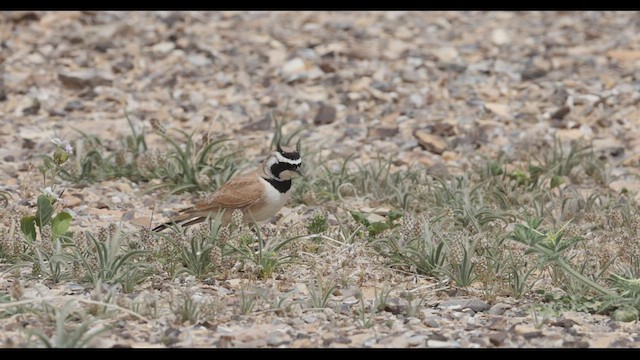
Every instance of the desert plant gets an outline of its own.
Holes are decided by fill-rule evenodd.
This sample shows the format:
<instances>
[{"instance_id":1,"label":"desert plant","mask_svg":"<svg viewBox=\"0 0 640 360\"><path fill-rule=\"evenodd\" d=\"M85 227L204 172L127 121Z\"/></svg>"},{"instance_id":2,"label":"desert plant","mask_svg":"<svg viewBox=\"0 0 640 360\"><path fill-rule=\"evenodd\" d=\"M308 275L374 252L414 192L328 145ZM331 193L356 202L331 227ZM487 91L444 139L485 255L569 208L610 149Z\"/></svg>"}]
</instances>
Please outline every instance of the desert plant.
<instances>
[{"instance_id":1,"label":"desert plant","mask_svg":"<svg viewBox=\"0 0 640 360\"><path fill-rule=\"evenodd\" d=\"M127 248L124 244L129 235L119 226L112 224L110 226L101 228L98 232L97 238L90 232L85 233L87 241L90 245L85 248L76 248L75 253L75 257L82 268L87 279L94 284L100 282L108 284L121 283L127 283L127 289L132 289L132 284L138 284L151 274L151 269L148 264L137 262L137 259L142 257L150 251L146 250L132 250Z\"/></svg>"}]
</instances>

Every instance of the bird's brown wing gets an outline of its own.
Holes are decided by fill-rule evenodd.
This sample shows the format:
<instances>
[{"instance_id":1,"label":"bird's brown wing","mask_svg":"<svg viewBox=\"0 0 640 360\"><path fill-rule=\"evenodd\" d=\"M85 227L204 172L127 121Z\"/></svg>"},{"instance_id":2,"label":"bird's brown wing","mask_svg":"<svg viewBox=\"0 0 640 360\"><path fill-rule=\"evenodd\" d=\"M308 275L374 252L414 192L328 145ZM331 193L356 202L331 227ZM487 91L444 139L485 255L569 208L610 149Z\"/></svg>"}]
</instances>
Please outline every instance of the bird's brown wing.
<instances>
[{"instance_id":1,"label":"bird's brown wing","mask_svg":"<svg viewBox=\"0 0 640 360\"><path fill-rule=\"evenodd\" d=\"M243 209L250 206L259 200L262 194L262 184L256 178L257 174L254 172L244 174L230 180L203 200L198 202L192 207L181 210L180 213L169 221L154 228L154 231L161 231L175 223L178 224L182 223L182 226L187 226L204 221L210 212L216 212L224 209L230 212L236 209Z\"/></svg>"},{"instance_id":2,"label":"bird's brown wing","mask_svg":"<svg viewBox=\"0 0 640 360\"><path fill-rule=\"evenodd\" d=\"M206 198L199 202L193 207L187 210L192 213L201 212L217 211L223 209L233 210L246 208L259 200L263 192L262 184L256 179L257 175L254 172L245 174L232 179Z\"/></svg>"}]
</instances>

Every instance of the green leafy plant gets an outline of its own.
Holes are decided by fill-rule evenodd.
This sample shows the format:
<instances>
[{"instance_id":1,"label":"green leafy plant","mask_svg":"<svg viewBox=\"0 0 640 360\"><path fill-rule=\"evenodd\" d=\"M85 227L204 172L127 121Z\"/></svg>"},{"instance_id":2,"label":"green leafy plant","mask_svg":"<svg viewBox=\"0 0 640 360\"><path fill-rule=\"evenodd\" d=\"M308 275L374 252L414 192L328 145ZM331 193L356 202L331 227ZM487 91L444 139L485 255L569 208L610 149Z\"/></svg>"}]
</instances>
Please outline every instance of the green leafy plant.
<instances>
[{"instance_id":1,"label":"green leafy plant","mask_svg":"<svg viewBox=\"0 0 640 360\"><path fill-rule=\"evenodd\" d=\"M74 149L68 142L56 138L51 141L57 146L52 156L43 155L44 165L40 168L43 178L45 187L41 189L41 195L38 195L36 211L34 215L24 216L20 222L20 229L24 236L31 242L35 242L37 236L36 229L36 225L42 238L44 228L51 225L51 235L47 241L55 241L60 238L70 239L73 235L68 231L73 217L66 211L61 211L54 215L54 205L60 199L61 193L56 195L55 188L55 184L51 186L47 186L47 178L52 182L56 179L57 175L62 171L64 165L73 153Z\"/></svg>"},{"instance_id":2,"label":"green leafy plant","mask_svg":"<svg viewBox=\"0 0 640 360\"><path fill-rule=\"evenodd\" d=\"M385 231L391 229L395 228L400 225L394 222L402 217L402 213L395 211L390 211L387 215L384 221L370 222L367 218L365 214L361 212L351 211L350 213L355 220L359 223L363 225L368 230L370 237L375 237Z\"/></svg>"},{"instance_id":3,"label":"green leafy plant","mask_svg":"<svg viewBox=\"0 0 640 360\"><path fill-rule=\"evenodd\" d=\"M184 273L196 276L198 278L203 278L216 269L211 259L210 253L214 249L215 245L210 243L209 238L200 234L195 234L190 237L187 244L174 243L174 247L179 249L180 257L183 267L176 272L177 275Z\"/></svg>"},{"instance_id":4,"label":"green leafy plant","mask_svg":"<svg viewBox=\"0 0 640 360\"><path fill-rule=\"evenodd\" d=\"M326 232L328 229L328 224L326 215L322 213L316 213L312 218L308 225L307 224L307 229L310 234L318 234Z\"/></svg>"},{"instance_id":5,"label":"green leafy plant","mask_svg":"<svg viewBox=\"0 0 640 360\"><path fill-rule=\"evenodd\" d=\"M418 273L426 275L433 276L440 274L440 269L444 266L447 253L446 242L433 232L432 227L428 222L421 222L417 225L418 233L411 233L403 236L402 232L398 232L376 239L372 244L376 250L387 257L391 260L391 265L406 268L414 268ZM407 228L410 226L406 224L402 226Z\"/></svg>"},{"instance_id":6,"label":"green leafy plant","mask_svg":"<svg viewBox=\"0 0 640 360\"><path fill-rule=\"evenodd\" d=\"M475 271L475 265L472 258L475 256L475 243L472 241L464 241L459 247L458 251L462 252L461 256L459 255L455 258L449 258L449 267L441 267L440 271L456 282L457 285L464 288L470 286L477 278L477 274Z\"/></svg>"},{"instance_id":7,"label":"green leafy plant","mask_svg":"<svg viewBox=\"0 0 640 360\"><path fill-rule=\"evenodd\" d=\"M77 247L75 251L77 261L82 268L86 278L92 283L121 284L125 284L126 290L133 289L133 285L139 284L151 274L151 269L149 265L138 261L137 260L150 252L146 250L129 249L124 243L129 235L118 226L112 224L107 228L103 228L99 230L97 238L90 232L85 233L87 239L90 245L83 249Z\"/></svg>"},{"instance_id":8,"label":"green leafy plant","mask_svg":"<svg viewBox=\"0 0 640 360\"><path fill-rule=\"evenodd\" d=\"M36 225L42 238L42 236L45 226L50 225L51 229L51 242L63 237L68 239L72 237L72 233L68 232L73 217L67 211L61 211L53 217L54 211L53 205L57 201L53 194L41 194L37 200L37 207L35 215L26 216L21 219L20 229L27 239L34 242L37 236Z\"/></svg>"},{"instance_id":9,"label":"green leafy plant","mask_svg":"<svg viewBox=\"0 0 640 360\"><path fill-rule=\"evenodd\" d=\"M529 247L527 254L536 254L544 264L551 264L557 266L571 276L604 295L615 296L613 292L603 287L574 269L562 255L563 252L572 247L583 238L575 237L565 238L564 228L554 231L538 230L543 219L529 218L526 224L516 224L513 232L509 237L509 239L519 242Z\"/></svg>"}]
</instances>

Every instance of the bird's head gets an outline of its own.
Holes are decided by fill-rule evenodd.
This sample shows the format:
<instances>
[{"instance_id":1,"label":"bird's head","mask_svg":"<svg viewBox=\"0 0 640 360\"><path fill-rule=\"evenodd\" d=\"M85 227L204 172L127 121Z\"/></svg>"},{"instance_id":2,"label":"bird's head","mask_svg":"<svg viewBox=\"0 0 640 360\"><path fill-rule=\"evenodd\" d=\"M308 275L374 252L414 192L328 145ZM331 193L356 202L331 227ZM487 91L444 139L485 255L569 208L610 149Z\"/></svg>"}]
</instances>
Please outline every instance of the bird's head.
<instances>
[{"instance_id":1,"label":"bird's head","mask_svg":"<svg viewBox=\"0 0 640 360\"><path fill-rule=\"evenodd\" d=\"M286 181L297 175L302 175L302 171L301 168L302 162L300 154L300 140L298 140L295 148L287 146L283 146L278 142L276 149L268 156L264 163L264 170L267 175L279 181Z\"/></svg>"}]
</instances>

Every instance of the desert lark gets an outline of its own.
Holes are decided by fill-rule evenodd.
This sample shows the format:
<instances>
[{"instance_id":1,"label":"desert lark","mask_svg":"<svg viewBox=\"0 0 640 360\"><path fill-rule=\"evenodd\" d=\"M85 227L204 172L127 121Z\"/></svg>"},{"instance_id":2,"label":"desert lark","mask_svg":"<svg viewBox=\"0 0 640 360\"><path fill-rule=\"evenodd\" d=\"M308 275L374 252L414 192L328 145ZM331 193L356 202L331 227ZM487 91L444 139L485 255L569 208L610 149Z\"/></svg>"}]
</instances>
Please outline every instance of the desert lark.
<instances>
[{"instance_id":1,"label":"desert lark","mask_svg":"<svg viewBox=\"0 0 640 360\"><path fill-rule=\"evenodd\" d=\"M242 210L244 222L250 223L254 220L257 222L269 219L281 209L290 197L293 177L302 174L300 167L302 163L299 149L300 141L294 147L282 146L278 143L275 151L271 152L258 168L252 171L233 178L224 184L214 192L191 207L181 210L177 216L154 228L153 231L161 231L175 224L187 226L202 222L209 216L215 218L222 210L221 222L224 226L230 222L233 211L237 209Z\"/></svg>"}]
</instances>

